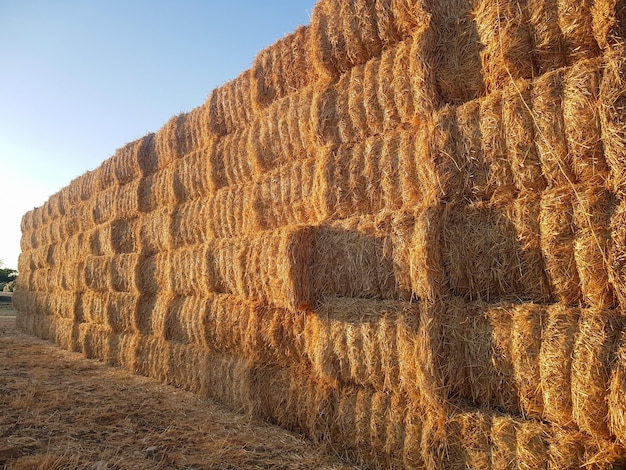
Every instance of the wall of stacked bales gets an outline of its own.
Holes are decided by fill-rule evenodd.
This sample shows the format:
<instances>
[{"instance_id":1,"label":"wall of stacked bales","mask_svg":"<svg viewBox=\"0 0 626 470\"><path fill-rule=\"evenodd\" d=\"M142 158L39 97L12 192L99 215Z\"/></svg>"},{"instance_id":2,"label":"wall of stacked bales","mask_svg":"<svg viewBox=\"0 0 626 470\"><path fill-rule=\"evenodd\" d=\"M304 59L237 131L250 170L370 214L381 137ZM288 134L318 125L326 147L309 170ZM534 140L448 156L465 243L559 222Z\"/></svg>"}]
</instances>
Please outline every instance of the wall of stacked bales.
<instances>
[{"instance_id":1,"label":"wall of stacked bales","mask_svg":"<svg viewBox=\"0 0 626 470\"><path fill-rule=\"evenodd\" d=\"M222 403L302 433L367 468L612 468L626 459L626 63L624 47L626 8L619 0L574 1L319 0L309 24L259 53L251 69L212 92L205 105L171 119L163 128L121 148L99 168L80 177L23 218L19 286L14 298L21 328L66 348L213 397Z\"/></svg>"}]
</instances>

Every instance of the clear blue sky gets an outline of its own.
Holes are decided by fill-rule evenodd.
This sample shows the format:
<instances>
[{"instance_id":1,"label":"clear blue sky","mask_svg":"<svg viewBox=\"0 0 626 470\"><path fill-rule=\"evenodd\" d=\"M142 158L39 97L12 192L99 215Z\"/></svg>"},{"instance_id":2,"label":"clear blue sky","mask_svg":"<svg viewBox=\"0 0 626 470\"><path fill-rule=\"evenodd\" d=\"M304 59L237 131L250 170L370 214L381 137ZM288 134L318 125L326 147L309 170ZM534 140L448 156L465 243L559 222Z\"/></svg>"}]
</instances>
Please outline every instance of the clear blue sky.
<instances>
[{"instance_id":1,"label":"clear blue sky","mask_svg":"<svg viewBox=\"0 0 626 470\"><path fill-rule=\"evenodd\" d=\"M97 167L125 143L157 130L172 116L201 105L212 90L250 67L256 54L302 24L308 24L315 0L41 0L0 0L0 183L2 207L0 211L0 257L7 267L16 268L19 249L21 216L86 171Z\"/></svg>"}]
</instances>

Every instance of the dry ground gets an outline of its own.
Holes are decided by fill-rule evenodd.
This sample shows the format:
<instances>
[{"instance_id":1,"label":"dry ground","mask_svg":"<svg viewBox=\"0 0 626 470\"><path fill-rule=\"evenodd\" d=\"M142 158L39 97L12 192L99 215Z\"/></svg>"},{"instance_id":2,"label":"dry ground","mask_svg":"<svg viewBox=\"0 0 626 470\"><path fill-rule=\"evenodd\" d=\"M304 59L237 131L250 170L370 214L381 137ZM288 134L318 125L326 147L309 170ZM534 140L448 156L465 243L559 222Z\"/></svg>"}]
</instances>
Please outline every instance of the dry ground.
<instances>
[{"instance_id":1,"label":"dry ground","mask_svg":"<svg viewBox=\"0 0 626 470\"><path fill-rule=\"evenodd\" d=\"M134 376L129 373L57 348L53 344L25 335L15 328L15 318L8 309L0 309L0 469L153 469L345 469L352 468L317 449L304 439L278 428L227 411L210 401L144 377Z\"/></svg>"}]
</instances>

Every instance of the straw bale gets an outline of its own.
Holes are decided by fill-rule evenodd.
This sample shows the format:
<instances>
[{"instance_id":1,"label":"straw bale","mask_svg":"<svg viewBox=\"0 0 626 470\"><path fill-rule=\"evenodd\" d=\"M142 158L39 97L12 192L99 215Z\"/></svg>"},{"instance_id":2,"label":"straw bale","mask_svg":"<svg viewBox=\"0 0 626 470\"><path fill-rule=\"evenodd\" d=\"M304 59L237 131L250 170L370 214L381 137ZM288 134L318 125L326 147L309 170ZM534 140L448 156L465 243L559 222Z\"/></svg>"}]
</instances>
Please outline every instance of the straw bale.
<instances>
[{"instance_id":1,"label":"straw bale","mask_svg":"<svg viewBox=\"0 0 626 470\"><path fill-rule=\"evenodd\" d=\"M112 257L106 256L89 256L85 259L84 280L86 287L95 291L104 292L111 290L111 263Z\"/></svg>"},{"instance_id":2,"label":"straw bale","mask_svg":"<svg viewBox=\"0 0 626 470\"><path fill-rule=\"evenodd\" d=\"M223 353L242 354L245 350L247 345L254 339L247 336L247 332L251 329L249 324L252 320L254 307L252 301L235 296L225 294L212 296L207 301L206 314L203 319L203 330L204 340L210 349ZM259 351L249 351L255 353Z\"/></svg>"},{"instance_id":3,"label":"straw bale","mask_svg":"<svg viewBox=\"0 0 626 470\"><path fill-rule=\"evenodd\" d=\"M170 257L167 252L158 252L158 253L147 255L142 255L139 259L137 264L136 279L138 289L141 294L155 294L168 289L169 285Z\"/></svg>"},{"instance_id":4,"label":"straw bale","mask_svg":"<svg viewBox=\"0 0 626 470\"><path fill-rule=\"evenodd\" d=\"M348 116L355 131L354 140L359 141L365 138L368 134L368 126L365 106L367 101L366 97L364 96L366 83L365 73L366 65L360 65L355 67L346 74L350 76L346 83L348 89L347 93L348 97Z\"/></svg>"},{"instance_id":5,"label":"straw bale","mask_svg":"<svg viewBox=\"0 0 626 470\"><path fill-rule=\"evenodd\" d=\"M100 225L85 234L89 242L90 250L90 254L96 256L113 255L114 251L111 242L111 237L112 223L105 223L107 224Z\"/></svg>"},{"instance_id":6,"label":"straw bale","mask_svg":"<svg viewBox=\"0 0 626 470\"><path fill-rule=\"evenodd\" d=\"M589 0L574 3L566 0L557 0L556 4L559 16L558 18L565 52L567 65L575 64L578 60L583 59L596 57L599 53L598 45L594 37L593 30L593 21L592 8L593 2Z\"/></svg>"},{"instance_id":7,"label":"straw bale","mask_svg":"<svg viewBox=\"0 0 626 470\"><path fill-rule=\"evenodd\" d=\"M319 213L320 208L317 199L318 194L314 187L317 158L310 158L282 166L265 175L247 189L250 196L250 206L254 227L259 230L269 230L292 224L312 224L325 219L324 215Z\"/></svg>"},{"instance_id":8,"label":"straw bale","mask_svg":"<svg viewBox=\"0 0 626 470\"><path fill-rule=\"evenodd\" d=\"M566 184L570 184L575 181L572 158L568 150L568 145L565 134L565 126L563 110L564 100L564 68L546 74L536 79L533 83L531 99L532 103L532 112L536 127L535 132L537 151L542 164L543 174L549 186L556 186Z\"/></svg>"},{"instance_id":9,"label":"straw bale","mask_svg":"<svg viewBox=\"0 0 626 470\"><path fill-rule=\"evenodd\" d=\"M537 72L537 76L565 66L565 53L561 31L559 25L559 12L557 3L549 0L530 0L527 5L528 12L533 45L533 59Z\"/></svg>"},{"instance_id":10,"label":"straw bale","mask_svg":"<svg viewBox=\"0 0 626 470\"><path fill-rule=\"evenodd\" d=\"M398 108L395 101L394 74L394 67L396 56L398 52L398 46L396 46L383 50L378 69L378 76L376 77L377 87L377 94L382 114L382 125L384 130L388 131L392 129L402 122ZM381 4L386 4L389 6L390 0L383 0L376 3L377 8Z\"/></svg>"},{"instance_id":11,"label":"straw bale","mask_svg":"<svg viewBox=\"0 0 626 470\"><path fill-rule=\"evenodd\" d=\"M246 335L244 343L244 351L252 356L259 356L266 362L275 362L279 364L299 363L305 355L305 340L304 336L308 314L303 311L289 311L262 303L255 302L252 306L252 313L246 331Z\"/></svg>"},{"instance_id":12,"label":"straw bale","mask_svg":"<svg viewBox=\"0 0 626 470\"><path fill-rule=\"evenodd\" d=\"M211 160L213 149L212 147L206 147L186 155L174 164L172 174L172 182L174 194L177 202L181 203L198 198L207 196L212 192L213 188L211 180Z\"/></svg>"},{"instance_id":13,"label":"straw bale","mask_svg":"<svg viewBox=\"0 0 626 470\"><path fill-rule=\"evenodd\" d=\"M491 444L490 440L492 415L488 412L476 411L465 411L452 414L449 420L446 424L448 445L445 468L477 468L491 468Z\"/></svg>"},{"instance_id":14,"label":"straw bale","mask_svg":"<svg viewBox=\"0 0 626 470\"><path fill-rule=\"evenodd\" d=\"M137 216L140 210L139 201L140 181L135 181L128 184L118 187L114 197L115 204L114 207L114 215L113 219L123 219ZM107 219L108 221L112 219Z\"/></svg>"},{"instance_id":15,"label":"straw bale","mask_svg":"<svg viewBox=\"0 0 626 470\"><path fill-rule=\"evenodd\" d=\"M54 318L54 342L62 348L74 352L82 352L82 346L79 339L79 327L80 323L70 319Z\"/></svg>"},{"instance_id":16,"label":"straw bale","mask_svg":"<svg viewBox=\"0 0 626 470\"><path fill-rule=\"evenodd\" d=\"M602 0L594 2L591 11L593 16L592 25L595 39L600 47L604 52L611 50L616 51L623 48L626 35L626 9L622 2L614 0Z\"/></svg>"},{"instance_id":17,"label":"straw bale","mask_svg":"<svg viewBox=\"0 0 626 470\"><path fill-rule=\"evenodd\" d=\"M414 100L415 94L413 88L411 65L412 54L411 56L412 39L409 38L399 43L396 48L391 48L384 53L381 69L380 86L382 87L389 83L393 92L393 98L395 106L397 110L399 122L405 123L412 122L415 116L416 108L416 104ZM384 59L386 55L393 55L393 63L391 72L387 74Z\"/></svg>"},{"instance_id":18,"label":"straw bale","mask_svg":"<svg viewBox=\"0 0 626 470\"><path fill-rule=\"evenodd\" d=\"M514 296L525 300L544 301L550 298L549 286L545 277L542 259L538 244L539 232L535 215L538 211L539 204L538 197L529 197L505 204L479 202L467 205L458 205L447 208L442 222L442 256L452 292L456 295L465 296L470 299L492 300L504 296Z\"/></svg>"},{"instance_id":19,"label":"straw bale","mask_svg":"<svg viewBox=\"0 0 626 470\"><path fill-rule=\"evenodd\" d=\"M180 247L184 246L204 243L207 239L207 228L209 224L208 220L210 212L209 198L200 198L177 205L173 210L171 217L169 226L171 243L173 247Z\"/></svg>"},{"instance_id":20,"label":"straw bale","mask_svg":"<svg viewBox=\"0 0 626 470\"><path fill-rule=\"evenodd\" d=\"M613 290L609 282L609 255L611 214L615 205L612 196L604 187L588 187L578 188L574 205L574 221L577 228L574 245L574 256L580 281L583 298L587 305L602 308L611 308L614 304Z\"/></svg>"},{"instance_id":21,"label":"straw bale","mask_svg":"<svg viewBox=\"0 0 626 470\"><path fill-rule=\"evenodd\" d=\"M250 243L248 238L230 240L226 239L210 241L206 246L207 272L207 277L205 283L209 292L218 293L232 293L241 294L244 289L242 278L243 274L242 259L242 255L246 248L246 244ZM243 263L248 262L244 258Z\"/></svg>"},{"instance_id":22,"label":"straw bale","mask_svg":"<svg viewBox=\"0 0 626 470\"><path fill-rule=\"evenodd\" d=\"M171 247L170 234L171 214L172 210L166 207L142 215L139 219L139 226L137 230L137 249L134 251L138 251L145 255L148 255L168 250Z\"/></svg>"},{"instance_id":23,"label":"straw bale","mask_svg":"<svg viewBox=\"0 0 626 470\"><path fill-rule=\"evenodd\" d=\"M607 400L609 392L611 367L617 350L620 333L624 330L624 318L620 316L618 312L582 309L578 333L575 339L572 358L571 384L573 419L581 430L595 437L604 438L611 437L608 420L609 412Z\"/></svg>"},{"instance_id":24,"label":"straw bale","mask_svg":"<svg viewBox=\"0 0 626 470\"><path fill-rule=\"evenodd\" d=\"M369 386L381 391L395 391L409 382L409 378L400 375L415 365L414 343L419 322L419 304L406 302L353 299L337 297L327 297L319 301L313 312L306 315L304 334L305 352L317 374L348 383Z\"/></svg>"},{"instance_id":25,"label":"straw bale","mask_svg":"<svg viewBox=\"0 0 626 470\"><path fill-rule=\"evenodd\" d=\"M172 298L167 306L166 315L164 321L163 337L167 340L185 344L193 344L199 346L206 346L204 330L205 320L210 311L210 300L202 296L177 296Z\"/></svg>"},{"instance_id":26,"label":"straw bale","mask_svg":"<svg viewBox=\"0 0 626 470\"><path fill-rule=\"evenodd\" d=\"M175 193L173 185L173 181L172 166L141 179L137 188L138 210L145 213L150 212L159 208L175 205L176 201Z\"/></svg>"},{"instance_id":27,"label":"straw bale","mask_svg":"<svg viewBox=\"0 0 626 470\"><path fill-rule=\"evenodd\" d=\"M111 330L103 326L86 323L79 324L79 340L82 346L82 352L86 358L104 360L107 354L106 350L108 346L107 342L108 336L112 333Z\"/></svg>"},{"instance_id":28,"label":"straw bale","mask_svg":"<svg viewBox=\"0 0 626 470\"><path fill-rule=\"evenodd\" d=\"M111 159L112 170L119 185L123 185L140 178L142 175L138 162L137 155L139 149L142 144L141 139L138 139L125 145L117 150Z\"/></svg>"},{"instance_id":29,"label":"straw bale","mask_svg":"<svg viewBox=\"0 0 626 470\"><path fill-rule=\"evenodd\" d=\"M626 59L623 52L618 51L614 53L605 55L605 60L599 92L599 112L602 134L602 142L604 150L604 155L610 171L609 176L609 188L623 198L626 194L626 168L623 157L626 153L626 119L624 112L626 105ZM607 2L596 2L598 8Z\"/></svg>"},{"instance_id":30,"label":"straw bale","mask_svg":"<svg viewBox=\"0 0 626 470\"><path fill-rule=\"evenodd\" d=\"M90 323L103 325L107 325L108 306L109 292L86 291L81 295L79 304L77 304L77 310L80 310L80 314L85 322Z\"/></svg>"},{"instance_id":31,"label":"straw bale","mask_svg":"<svg viewBox=\"0 0 626 470\"><path fill-rule=\"evenodd\" d=\"M48 219L51 221L57 219L61 217L65 214L65 208L64 206L65 202L64 198L62 194L64 190L61 190L51 195L45 205L47 209L48 215Z\"/></svg>"},{"instance_id":32,"label":"straw bale","mask_svg":"<svg viewBox=\"0 0 626 470\"><path fill-rule=\"evenodd\" d=\"M296 309L310 306L312 301L312 285L310 268L314 246L313 239L315 232L311 227L303 226L289 226L272 232L262 232L246 240L234 260L240 273L238 277L240 281L235 292L239 292L248 298L271 303L289 309Z\"/></svg>"},{"instance_id":33,"label":"straw bale","mask_svg":"<svg viewBox=\"0 0 626 470\"><path fill-rule=\"evenodd\" d=\"M580 468L585 461L584 457L585 447L584 442L588 439L583 433L570 429L565 429L553 427L548 453L548 469Z\"/></svg>"},{"instance_id":34,"label":"straw bale","mask_svg":"<svg viewBox=\"0 0 626 470\"><path fill-rule=\"evenodd\" d=\"M516 186L519 191L537 192L544 190L547 184L542 171L541 162L536 145L535 126L531 108L532 86L530 81L519 80L514 82L503 91L502 100L503 117L506 136L506 146Z\"/></svg>"},{"instance_id":35,"label":"straw bale","mask_svg":"<svg viewBox=\"0 0 626 470\"><path fill-rule=\"evenodd\" d=\"M201 244L175 249L169 252L169 272L168 289L178 295L197 295L205 293L212 286L215 281L211 277L211 272L207 262L208 255L206 245Z\"/></svg>"},{"instance_id":36,"label":"straw bale","mask_svg":"<svg viewBox=\"0 0 626 470\"><path fill-rule=\"evenodd\" d=\"M492 446L492 450L491 465L493 469L507 469L516 468L516 447L517 441L516 436L518 429L518 421L510 418L509 416L496 414L492 418L491 436Z\"/></svg>"},{"instance_id":37,"label":"straw bale","mask_svg":"<svg viewBox=\"0 0 626 470\"><path fill-rule=\"evenodd\" d=\"M208 168L211 188L214 191L226 186L245 183L252 179L253 171L253 163L251 160L249 152L249 141L251 137L251 131L247 129L242 130L238 129L232 133L219 139L215 146L209 154L207 165L211 166ZM255 124L259 124L261 120L254 120Z\"/></svg>"},{"instance_id":38,"label":"straw bale","mask_svg":"<svg viewBox=\"0 0 626 470\"><path fill-rule=\"evenodd\" d=\"M620 307L626 306L626 203L622 199L618 204L614 212L611 217L610 229L611 237L611 241L609 249L609 278L615 297L616 301Z\"/></svg>"},{"instance_id":39,"label":"straw bale","mask_svg":"<svg viewBox=\"0 0 626 470\"><path fill-rule=\"evenodd\" d=\"M516 2L504 0L499 2L479 1L475 7L476 29L484 47L481 52L481 56L486 88L488 92L501 89L512 81L521 78L532 78L536 73L533 58L534 47L529 14L524 5L520 5Z\"/></svg>"},{"instance_id":40,"label":"straw bale","mask_svg":"<svg viewBox=\"0 0 626 470\"><path fill-rule=\"evenodd\" d=\"M577 307L567 307L561 304L555 304L547 308L546 315L546 323L542 335L540 355L541 389L543 393L543 415L545 419L556 425L569 428L574 424L572 418L571 372L574 343L578 330L580 313Z\"/></svg>"},{"instance_id":41,"label":"straw bale","mask_svg":"<svg viewBox=\"0 0 626 470\"><path fill-rule=\"evenodd\" d=\"M132 362L135 374L151 377L163 382L167 380L169 349L169 345L167 341L147 335L140 335L136 336L136 340L133 344L135 348Z\"/></svg>"},{"instance_id":42,"label":"straw bale","mask_svg":"<svg viewBox=\"0 0 626 470\"><path fill-rule=\"evenodd\" d=\"M133 325L135 330L142 335L152 335L161 338L165 338L165 321L169 304L174 296L171 292L164 291L158 293L140 294L137 299L136 307L134 312Z\"/></svg>"},{"instance_id":43,"label":"straw bale","mask_svg":"<svg viewBox=\"0 0 626 470\"><path fill-rule=\"evenodd\" d=\"M582 293L575 258L574 243L576 231L574 220L573 200L575 195L571 186L560 186L543 191L541 199L540 224L541 238L541 247L545 262L547 275L552 288L552 293L555 298L567 305L576 305L582 301Z\"/></svg>"},{"instance_id":44,"label":"straw bale","mask_svg":"<svg viewBox=\"0 0 626 470\"><path fill-rule=\"evenodd\" d=\"M100 192L95 196L93 210L93 220L96 225L107 223L117 218L116 208L118 195L120 195L120 190L118 186L113 186L101 192Z\"/></svg>"},{"instance_id":45,"label":"straw bale","mask_svg":"<svg viewBox=\"0 0 626 470\"><path fill-rule=\"evenodd\" d=\"M380 99L378 95L380 67L381 63L380 58L374 57L365 64L364 77L364 88L363 93L365 113L366 113L367 130L369 135L381 134L385 129L384 125L385 121L384 109L381 104Z\"/></svg>"},{"instance_id":46,"label":"straw bale","mask_svg":"<svg viewBox=\"0 0 626 470\"><path fill-rule=\"evenodd\" d=\"M585 451L583 463L583 468L598 469L615 469L623 468L626 464L626 449L622 443L614 440L602 440L594 438L586 438L584 442L585 444Z\"/></svg>"},{"instance_id":47,"label":"straw bale","mask_svg":"<svg viewBox=\"0 0 626 470\"><path fill-rule=\"evenodd\" d=\"M589 184L604 184L608 174L608 169L603 150L598 101L600 84L600 62L596 60L578 62L567 70L564 76L563 107L565 134L575 176L578 182Z\"/></svg>"},{"instance_id":48,"label":"straw bale","mask_svg":"<svg viewBox=\"0 0 626 470\"><path fill-rule=\"evenodd\" d=\"M117 185L117 179L115 175L114 161L112 157L108 157L97 169L87 172L73 180L70 184L70 201L73 206L83 199L83 195L89 190L85 187L85 181L90 181L92 185L93 195Z\"/></svg>"},{"instance_id":49,"label":"straw bale","mask_svg":"<svg viewBox=\"0 0 626 470\"><path fill-rule=\"evenodd\" d=\"M27 233L31 231L35 228L35 224L34 217L35 209L28 211L22 215L20 226L22 232Z\"/></svg>"},{"instance_id":50,"label":"straw bale","mask_svg":"<svg viewBox=\"0 0 626 470\"><path fill-rule=\"evenodd\" d=\"M615 361L612 367L609 389L608 401L609 415L609 427L611 432L622 444L626 444L626 402L624 398L626 395L626 332L622 331L619 338L619 345L615 357Z\"/></svg>"},{"instance_id":51,"label":"straw bale","mask_svg":"<svg viewBox=\"0 0 626 470\"><path fill-rule=\"evenodd\" d=\"M314 144L321 146L332 144L347 143L357 141L353 121L350 116L350 91L351 73L346 73L337 82L325 87L317 88L314 94L311 105L311 115Z\"/></svg>"},{"instance_id":52,"label":"straw bale","mask_svg":"<svg viewBox=\"0 0 626 470\"><path fill-rule=\"evenodd\" d=\"M234 186L220 189L207 201L209 205L209 215L206 221L207 239L211 237L218 238L227 238L238 237L245 233L249 233L253 232L255 228L255 220L252 214L251 200L253 196L247 188L242 186Z\"/></svg>"},{"instance_id":53,"label":"straw bale","mask_svg":"<svg viewBox=\"0 0 626 470\"><path fill-rule=\"evenodd\" d=\"M139 251L140 245L139 237L140 221L140 217L133 217L131 218L123 218L115 220L110 224L110 244L113 252L117 254L134 253Z\"/></svg>"},{"instance_id":54,"label":"straw bale","mask_svg":"<svg viewBox=\"0 0 626 470\"><path fill-rule=\"evenodd\" d=\"M181 113L171 118L156 134L155 139L155 152L168 163L183 157L194 150L193 138L190 134L191 128L187 123L190 113ZM204 106L198 109L203 110Z\"/></svg>"},{"instance_id":55,"label":"straw bale","mask_svg":"<svg viewBox=\"0 0 626 470\"><path fill-rule=\"evenodd\" d=\"M166 162L163 157L158 154L156 148L156 133L149 133L140 139L136 152L136 164L139 168L141 174L145 177L156 172L166 166Z\"/></svg>"},{"instance_id":56,"label":"straw bale","mask_svg":"<svg viewBox=\"0 0 626 470\"><path fill-rule=\"evenodd\" d=\"M132 293L137 292L137 272L140 255L137 253L127 253L123 254L118 254L111 259L110 264L110 273L111 277L110 282L110 286L113 291Z\"/></svg>"},{"instance_id":57,"label":"straw bale","mask_svg":"<svg viewBox=\"0 0 626 470\"><path fill-rule=\"evenodd\" d=\"M469 400L482 406L506 410L516 413L520 411L519 389L515 376L515 365L512 354L513 348L513 318L521 306L505 303L488 305L481 301L468 303L458 299L452 299L446 302L446 320L443 325L445 341L444 354L440 359L440 366L446 386L446 395L452 400L464 399Z\"/></svg>"},{"instance_id":58,"label":"straw bale","mask_svg":"<svg viewBox=\"0 0 626 470\"><path fill-rule=\"evenodd\" d=\"M511 356L514 367L514 375L518 391L522 416L532 418L541 419L543 412L543 400L541 386L540 361L540 351L542 343L542 328L545 321L545 311L540 305L532 304L525 304L516 307L513 312L512 321Z\"/></svg>"},{"instance_id":59,"label":"straw bale","mask_svg":"<svg viewBox=\"0 0 626 470\"><path fill-rule=\"evenodd\" d=\"M109 335L107 341L107 351L105 361L108 365L119 367L133 371L134 369L134 355L136 335L134 334L114 334Z\"/></svg>"},{"instance_id":60,"label":"straw bale","mask_svg":"<svg viewBox=\"0 0 626 470\"><path fill-rule=\"evenodd\" d=\"M311 71L312 66L308 53L310 35L308 26L300 26L291 34L286 36L267 48L258 53L251 69L253 104L260 108L265 108L273 102L315 81L315 74Z\"/></svg>"},{"instance_id":61,"label":"straw bale","mask_svg":"<svg viewBox=\"0 0 626 470\"><path fill-rule=\"evenodd\" d=\"M249 125L253 116L251 110L252 103L250 70L246 70L237 77L212 91L205 106L208 106L208 129L213 133L219 136L223 136Z\"/></svg>"}]
</instances>

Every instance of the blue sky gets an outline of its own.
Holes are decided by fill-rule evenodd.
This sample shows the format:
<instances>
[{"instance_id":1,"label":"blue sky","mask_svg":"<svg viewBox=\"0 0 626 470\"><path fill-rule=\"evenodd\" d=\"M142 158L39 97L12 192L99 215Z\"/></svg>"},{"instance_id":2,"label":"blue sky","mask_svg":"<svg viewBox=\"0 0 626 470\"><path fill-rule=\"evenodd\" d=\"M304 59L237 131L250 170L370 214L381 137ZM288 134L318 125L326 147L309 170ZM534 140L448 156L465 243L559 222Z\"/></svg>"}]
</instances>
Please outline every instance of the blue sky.
<instances>
[{"instance_id":1,"label":"blue sky","mask_svg":"<svg viewBox=\"0 0 626 470\"><path fill-rule=\"evenodd\" d=\"M125 143L157 130L172 116L201 105L212 90L250 67L257 53L303 24L308 24L315 0L177 0L0 0L0 186L2 198L0 213L0 257L7 267L17 268L21 216L86 171L97 167Z\"/></svg>"}]
</instances>

